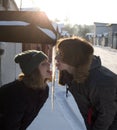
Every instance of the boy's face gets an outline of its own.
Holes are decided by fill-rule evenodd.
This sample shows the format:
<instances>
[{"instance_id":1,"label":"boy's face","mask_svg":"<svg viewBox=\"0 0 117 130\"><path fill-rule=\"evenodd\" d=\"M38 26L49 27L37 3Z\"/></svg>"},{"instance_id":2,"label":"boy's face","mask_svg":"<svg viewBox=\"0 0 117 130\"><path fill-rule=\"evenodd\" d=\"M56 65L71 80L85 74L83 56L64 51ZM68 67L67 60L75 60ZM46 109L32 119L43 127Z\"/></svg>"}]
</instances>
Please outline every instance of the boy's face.
<instances>
[{"instance_id":1,"label":"boy's face","mask_svg":"<svg viewBox=\"0 0 117 130\"><path fill-rule=\"evenodd\" d=\"M60 50L59 51L55 58L56 60L56 65L58 70L60 71L65 70L69 72L70 74L71 72L71 66L67 64L62 60L63 58L63 56Z\"/></svg>"},{"instance_id":2,"label":"boy's face","mask_svg":"<svg viewBox=\"0 0 117 130\"><path fill-rule=\"evenodd\" d=\"M63 70L69 70L69 65L64 63L60 60L57 60L57 61L56 65L58 70L62 71Z\"/></svg>"}]
</instances>

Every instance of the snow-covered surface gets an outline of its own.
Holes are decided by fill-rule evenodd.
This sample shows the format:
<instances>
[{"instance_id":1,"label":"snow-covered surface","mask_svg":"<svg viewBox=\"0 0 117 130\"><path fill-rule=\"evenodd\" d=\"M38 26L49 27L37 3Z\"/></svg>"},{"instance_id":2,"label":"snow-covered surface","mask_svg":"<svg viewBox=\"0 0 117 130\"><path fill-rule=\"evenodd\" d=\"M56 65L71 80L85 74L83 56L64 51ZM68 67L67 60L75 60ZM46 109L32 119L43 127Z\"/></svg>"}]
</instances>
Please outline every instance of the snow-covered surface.
<instances>
[{"instance_id":1,"label":"snow-covered surface","mask_svg":"<svg viewBox=\"0 0 117 130\"><path fill-rule=\"evenodd\" d=\"M57 39L56 38L55 32L54 34L51 30L44 28L39 27L41 26L37 26L38 30L39 29L51 38L53 39Z\"/></svg>"},{"instance_id":2,"label":"snow-covered surface","mask_svg":"<svg viewBox=\"0 0 117 130\"><path fill-rule=\"evenodd\" d=\"M108 68L112 71L116 73L117 75L117 49L113 49L109 47L94 46L94 54L95 54L101 57L102 65L106 66Z\"/></svg>"},{"instance_id":3,"label":"snow-covered surface","mask_svg":"<svg viewBox=\"0 0 117 130\"><path fill-rule=\"evenodd\" d=\"M44 106L41 110L40 112L33 122L29 127L27 130L60 130L86 130L83 119L75 102L71 94L69 93L68 92L68 96L66 99L66 94L65 87L56 85L55 90L54 103L54 107L52 110L51 99L51 84L49 84L50 88L50 94L48 99Z\"/></svg>"},{"instance_id":4,"label":"snow-covered surface","mask_svg":"<svg viewBox=\"0 0 117 130\"><path fill-rule=\"evenodd\" d=\"M14 26L18 25L16 26L26 26L30 24L30 23L22 21L0 21L0 27L1 25L4 26L10 26L10 25Z\"/></svg>"},{"instance_id":5,"label":"snow-covered surface","mask_svg":"<svg viewBox=\"0 0 117 130\"><path fill-rule=\"evenodd\" d=\"M68 93L68 97L66 97L66 91L65 86L62 86L58 85L57 80L56 78L56 80L54 102L54 108L52 111L51 98L51 83L49 84L50 88L50 92L49 97L43 108L41 110L38 115L32 123L28 128L27 130L86 130L86 129L83 118L82 117L76 104L71 94L72 93ZM117 73L117 50L105 47L94 46L95 51L93 53L101 57L102 63L103 65L107 67L114 72Z\"/></svg>"}]
</instances>

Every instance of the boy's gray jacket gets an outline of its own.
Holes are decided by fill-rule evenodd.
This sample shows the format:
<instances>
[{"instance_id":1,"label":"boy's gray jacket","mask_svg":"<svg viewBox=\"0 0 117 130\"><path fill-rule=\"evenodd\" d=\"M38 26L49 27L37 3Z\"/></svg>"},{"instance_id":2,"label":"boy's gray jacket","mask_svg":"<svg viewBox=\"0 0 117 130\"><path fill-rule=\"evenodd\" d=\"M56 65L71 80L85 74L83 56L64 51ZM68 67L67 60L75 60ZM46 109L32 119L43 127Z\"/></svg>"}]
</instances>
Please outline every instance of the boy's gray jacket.
<instances>
[{"instance_id":1,"label":"boy's gray jacket","mask_svg":"<svg viewBox=\"0 0 117 130\"><path fill-rule=\"evenodd\" d=\"M102 66L101 63L100 58L96 56L94 56L90 71L89 77L87 78L86 82L82 84L78 84L74 82L70 83L72 84L68 84L69 86L69 90L72 94L83 116L88 130L113 130L117 129L117 87L117 75L112 72L108 69ZM91 119L90 125L89 123L89 115L90 114ZM90 113L89 112L90 108L92 109L92 112Z\"/></svg>"}]
</instances>

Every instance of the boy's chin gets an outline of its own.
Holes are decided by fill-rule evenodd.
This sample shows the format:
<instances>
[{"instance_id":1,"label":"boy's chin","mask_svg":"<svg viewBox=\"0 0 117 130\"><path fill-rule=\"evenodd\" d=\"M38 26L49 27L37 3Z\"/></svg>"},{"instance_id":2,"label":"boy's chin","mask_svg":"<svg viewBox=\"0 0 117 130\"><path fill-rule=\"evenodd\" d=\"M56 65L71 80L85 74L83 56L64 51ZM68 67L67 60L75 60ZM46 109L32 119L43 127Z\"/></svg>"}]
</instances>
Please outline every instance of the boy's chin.
<instances>
[{"instance_id":1,"label":"boy's chin","mask_svg":"<svg viewBox=\"0 0 117 130\"><path fill-rule=\"evenodd\" d=\"M66 83L64 81L64 70L60 70L59 73L59 84L64 86Z\"/></svg>"},{"instance_id":2,"label":"boy's chin","mask_svg":"<svg viewBox=\"0 0 117 130\"><path fill-rule=\"evenodd\" d=\"M73 80L73 76L69 73L68 72L67 70L62 70L64 71L60 71L59 74L59 84L63 85L68 84Z\"/></svg>"}]
</instances>

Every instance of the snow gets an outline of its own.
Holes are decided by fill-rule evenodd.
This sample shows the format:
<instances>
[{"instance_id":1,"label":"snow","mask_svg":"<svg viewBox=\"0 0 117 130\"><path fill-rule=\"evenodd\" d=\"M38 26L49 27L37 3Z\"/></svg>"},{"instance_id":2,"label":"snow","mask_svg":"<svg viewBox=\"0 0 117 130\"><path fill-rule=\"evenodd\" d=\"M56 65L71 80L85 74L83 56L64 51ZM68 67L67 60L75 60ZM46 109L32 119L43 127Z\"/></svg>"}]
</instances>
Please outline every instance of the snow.
<instances>
[{"instance_id":1,"label":"snow","mask_svg":"<svg viewBox=\"0 0 117 130\"><path fill-rule=\"evenodd\" d=\"M68 97L66 97L66 90L65 86L60 86L58 83L58 79L56 75L56 77L54 99L54 107L52 110L51 95L51 83L49 83L50 93L49 92L49 97L41 110L38 115L35 119L27 129L28 130L86 130L86 128L84 122L84 121L76 104L70 92L68 93ZM107 47L94 46L94 54L95 54L101 57L102 63L103 65L107 67L114 72L117 73L117 50Z\"/></svg>"},{"instance_id":2,"label":"snow","mask_svg":"<svg viewBox=\"0 0 117 130\"><path fill-rule=\"evenodd\" d=\"M39 26L36 27L39 29L51 38L55 40L56 40L56 36L54 32L50 30L45 28L42 28Z\"/></svg>"},{"instance_id":3,"label":"snow","mask_svg":"<svg viewBox=\"0 0 117 130\"><path fill-rule=\"evenodd\" d=\"M49 93L49 97L44 105L44 106L41 110L38 115L32 123L28 128L27 130L46 130L44 129L51 130L86 130L86 129L83 118L82 117L76 104L71 94L72 93L68 93L68 97L66 97L66 90L65 86L59 86L56 79L55 91L54 98L54 107L52 110L51 97L51 83L48 84L50 89Z\"/></svg>"},{"instance_id":4,"label":"snow","mask_svg":"<svg viewBox=\"0 0 117 130\"><path fill-rule=\"evenodd\" d=\"M102 65L106 66L108 68L112 71L117 74L117 49L113 49L109 47L95 46L94 47L94 54L95 54L101 57Z\"/></svg>"}]
</instances>

